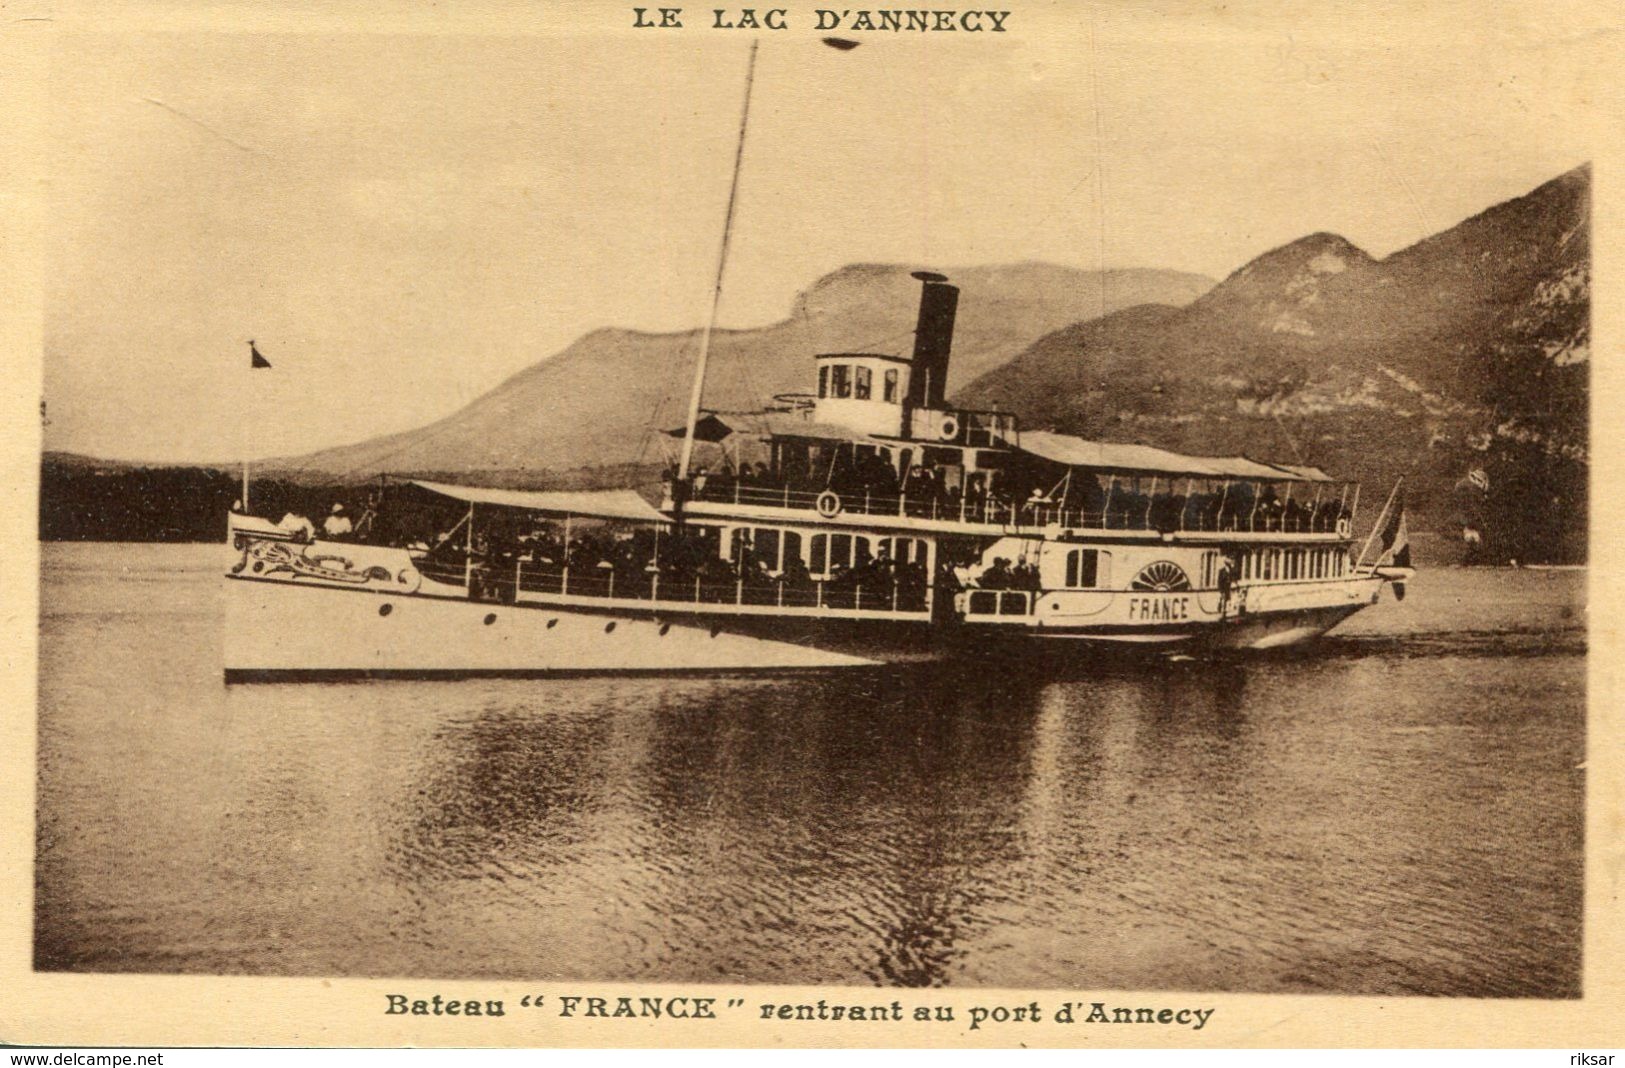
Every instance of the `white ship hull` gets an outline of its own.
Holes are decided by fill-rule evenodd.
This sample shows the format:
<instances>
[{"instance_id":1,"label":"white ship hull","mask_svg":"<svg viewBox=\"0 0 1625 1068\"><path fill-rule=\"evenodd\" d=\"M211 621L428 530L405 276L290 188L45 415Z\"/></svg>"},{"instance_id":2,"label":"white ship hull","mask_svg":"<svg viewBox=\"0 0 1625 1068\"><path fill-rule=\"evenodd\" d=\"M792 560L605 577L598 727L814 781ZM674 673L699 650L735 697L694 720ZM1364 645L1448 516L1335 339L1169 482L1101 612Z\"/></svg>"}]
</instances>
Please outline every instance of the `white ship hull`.
<instances>
[{"instance_id":1,"label":"white ship hull","mask_svg":"<svg viewBox=\"0 0 1625 1068\"><path fill-rule=\"evenodd\" d=\"M223 660L228 681L333 675L394 676L667 672L781 671L872 666L883 661L832 649L759 637L714 623L663 619L650 615L549 606L492 604L421 594L392 595L376 591L231 577L225 581L227 627Z\"/></svg>"},{"instance_id":2,"label":"white ship hull","mask_svg":"<svg viewBox=\"0 0 1625 1068\"><path fill-rule=\"evenodd\" d=\"M992 649L1085 659L1104 650L1167 650L1175 648L1270 649L1319 638L1370 601L1363 599L1339 605L1288 609L1189 624L1141 627L1111 625L1028 627L965 624L938 631L923 621L816 620L666 612L638 605L494 604L459 597L232 576L226 579L225 677L230 681L341 677L397 677L654 673L774 672L860 668L925 659L986 656Z\"/></svg>"}]
</instances>

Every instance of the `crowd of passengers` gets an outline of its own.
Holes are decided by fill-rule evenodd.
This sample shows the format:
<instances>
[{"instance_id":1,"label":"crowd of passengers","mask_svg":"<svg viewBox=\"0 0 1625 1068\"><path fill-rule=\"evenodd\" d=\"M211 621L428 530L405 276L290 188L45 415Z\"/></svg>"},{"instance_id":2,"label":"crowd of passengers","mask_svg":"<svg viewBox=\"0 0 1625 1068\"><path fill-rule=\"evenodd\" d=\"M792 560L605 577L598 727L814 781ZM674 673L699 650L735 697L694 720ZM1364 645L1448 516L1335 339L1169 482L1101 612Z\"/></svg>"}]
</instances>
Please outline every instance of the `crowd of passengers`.
<instances>
[{"instance_id":1,"label":"crowd of passengers","mask_svg":"<svg viewBox=\"0 0 1625 1068\"><path fill-rule=\"evenodd\" d=\"M420 561L420 570L434 580L460 585L467 574L472 598L512 602L520 589L594 596L707 602L864 607L922 610L928 579L923 563L893 561L884 547L850 566L835 564L826 577L817 580L799 555L789 553L781 571L773 570L773 562L757 554L748 538L738 544L733 560L722 559L717 530L692 527L680 534L663 529L657 541L653 527L627 532L600 526L574 532L567 542L557 528L541 527L522 532L496 530L475 534L471 559L464 543L450 533L441 535Z\"/></svg>"},{"instance_id":2,"label":"crowd of passengers","mask_svg":"<svg viewBox=\"0 0 1625 1068\"><path fill-rule=\"evenodd\" d=\"M1235 481L1219 491L1184 492L1178 479L1171 490L1154 493L1137 492L1128 479L1104 485L1095 476L1077 476L1047 488L1003 474L990 482L990 472L971 472L961 480L958 475L916 463L900 478L892 463L877 453L844 456L824 473L775 477L766 463L745 463L713 472L698 466L691 482L694 499L772 503L789 490L798 505L810 506L817 495L829 490L839 496L845 509L923 517L964 518L974 521L1043 525L1054 522L1069 526L1114 529L1250 531L1298 533L1334 533L1340 519L1351 518L1351 512L1342 498L1308 499L1279 496L1271 485ZM667 471L668 492L675 473Z\"/></svg>"}]
</instances>

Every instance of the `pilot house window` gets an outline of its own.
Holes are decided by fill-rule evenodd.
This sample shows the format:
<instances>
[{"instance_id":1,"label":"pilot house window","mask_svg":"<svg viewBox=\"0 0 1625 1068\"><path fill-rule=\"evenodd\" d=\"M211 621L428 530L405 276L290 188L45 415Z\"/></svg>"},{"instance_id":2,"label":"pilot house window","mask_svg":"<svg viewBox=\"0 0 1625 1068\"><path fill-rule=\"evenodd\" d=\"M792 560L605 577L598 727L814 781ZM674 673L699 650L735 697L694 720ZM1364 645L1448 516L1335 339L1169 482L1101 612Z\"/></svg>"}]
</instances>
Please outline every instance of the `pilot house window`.
<instances>
[{"instance_id":1,"label":"pilot house window","mask_svg":"<svg viewBox=\"0 0 1625 1068\"><path fill-rule=\"evenodd\" d=\"M851 396L851 389L850 366L845 364L837 364L832 366L831 387L831 396L838 398L847 398Z\"/></svg>"},{"instance_id":2,"label":"pilot house window","mask_svg":"<svg viewBox=\"0 0 1625 1068\"><path fill-rule=\"evenodd\" d=\"M884 372L883 401L887 403L893 403L897 402L898 373L897 369L888 369Z\"/></svg>"},{"instance_id":3,"label":"pilot house window","mask_svg":"<svg viewBox=\"0 0 1625 1068\"><path fill-rule=\"evenodd\" d=\"M828 365L818 367L818 396L820 399L825 398L829 395L829 373L830 369Z\"/></svg>"},{"instance_id":4,"label":"pilot house window","mask_svg":"<svg viewBox=\"0 0 1625 1068\"><path fill-rule=\"evenodd\" d=\"M872 373L870 368L858 365L855 369L854 398L861 400L868 400L871 395Z\"/></svg>"}]
</instances>

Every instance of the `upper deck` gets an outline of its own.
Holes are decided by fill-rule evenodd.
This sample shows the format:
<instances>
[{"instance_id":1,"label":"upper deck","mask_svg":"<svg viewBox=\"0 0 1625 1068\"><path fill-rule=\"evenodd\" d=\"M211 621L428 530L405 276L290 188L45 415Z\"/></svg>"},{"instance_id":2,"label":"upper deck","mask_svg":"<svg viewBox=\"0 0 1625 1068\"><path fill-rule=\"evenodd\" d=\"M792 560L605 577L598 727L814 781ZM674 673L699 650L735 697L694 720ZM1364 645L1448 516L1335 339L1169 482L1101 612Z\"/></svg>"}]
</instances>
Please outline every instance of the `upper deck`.
<instances>
[{"instance_id":1,"label":"upper deck","mask_svg":"<svg viewBox=\"0 0 1625 1068\"><path fill-rule=\"evenodd\" d=\"M871 352L833 352L816 355L816 392L782 396L792 407L747 415L706 416L704 438L722 450L717 470L695 467L688 479L669 477L664 508L697 516L981 536L1043 531L1047 537L1210 541L1345 540L1351 535L1359 488L1311 467L1265 463L1242 456L1193 456L1141 444L1098 442L1046 431L1023 431L1014 413L957 408L946 402L945 389L958 292L940 275L917 273L924 284L913 356Z\"/></svg>"},{"instance_id":2,"label":"upper deck","mask_svg":"<svg viewBox=\"0 0 1625 1068\"><path fill-rule=\"evenodd\" d=\"M1083 494L1036 498L938 489L929 485L912 493L861 489L843 494L832 488L811 489L723 475L707 477L695 486L684 508L694 516L811 523L820 525L994 537L1015 532L1042 532L1055 537L1209 542L1286 541L1332 542L1349 540L1353 518L1353 498L1342 485L1335 494L1309 492L1307 500L1258 495L1239 485L1182 484L1176 479L1145 491L1139 480L1109 477L1093 508L1083 503ZM675 502L667 498L663 510L674 511Z\"/></svg>"}]
</instances>

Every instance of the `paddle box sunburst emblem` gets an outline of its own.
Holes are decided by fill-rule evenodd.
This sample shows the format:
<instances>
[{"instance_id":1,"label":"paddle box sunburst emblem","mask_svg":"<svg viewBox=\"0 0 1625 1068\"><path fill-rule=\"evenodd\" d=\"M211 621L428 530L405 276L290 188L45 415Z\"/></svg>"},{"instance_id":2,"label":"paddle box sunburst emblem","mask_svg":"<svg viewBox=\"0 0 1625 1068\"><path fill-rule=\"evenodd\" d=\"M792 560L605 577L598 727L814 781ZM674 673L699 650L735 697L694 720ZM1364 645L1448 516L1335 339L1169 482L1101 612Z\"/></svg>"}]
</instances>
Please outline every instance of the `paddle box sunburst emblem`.
<instances>
[{"instance_id":1,"label":"paddle box sunburst emblem","mask_svg":"<svg viewBox=\"0 0 1625 1068\"><path fill-rule=\"evenodd\" d=\"M1164 592L1186 591L1191 588L1187 575L1181 567L1170 561L1159 561L1148 565L1141 570L1132 582L1132 588L1141 591Z\"/></svg>"}]
</instances>

